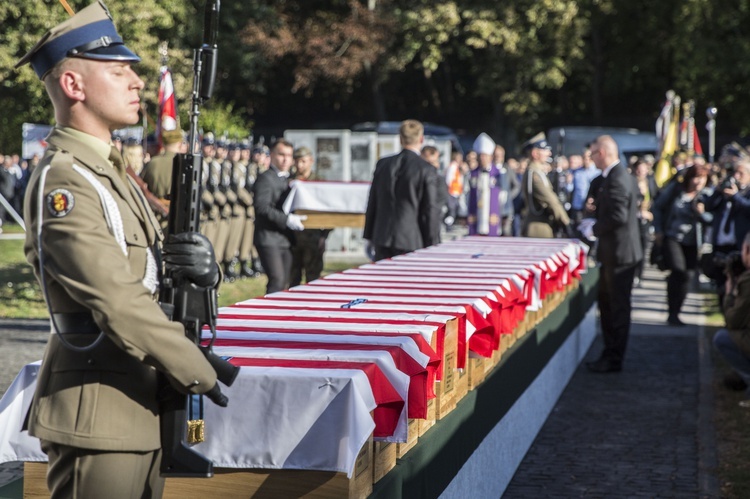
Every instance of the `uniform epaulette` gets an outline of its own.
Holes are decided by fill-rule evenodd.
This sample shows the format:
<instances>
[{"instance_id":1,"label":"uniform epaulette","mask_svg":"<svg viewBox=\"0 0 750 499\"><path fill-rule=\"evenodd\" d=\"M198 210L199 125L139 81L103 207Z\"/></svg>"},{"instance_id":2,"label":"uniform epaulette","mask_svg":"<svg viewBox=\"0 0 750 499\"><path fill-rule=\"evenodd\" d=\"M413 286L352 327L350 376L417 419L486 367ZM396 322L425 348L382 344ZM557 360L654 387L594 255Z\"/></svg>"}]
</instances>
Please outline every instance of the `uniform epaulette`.
<instances>
[{"instance_id":1,"label":"uniform epaulette","mask_svg":"<svg viewBox=\"0 0 750 499\"><path fill-rule=\"evenodd\" d=\"M64 150L57 150L52 156L49 162L50 167L72 167L75 161L74 159L74 155L68 151Z\"/></svg>"}]
</instances>

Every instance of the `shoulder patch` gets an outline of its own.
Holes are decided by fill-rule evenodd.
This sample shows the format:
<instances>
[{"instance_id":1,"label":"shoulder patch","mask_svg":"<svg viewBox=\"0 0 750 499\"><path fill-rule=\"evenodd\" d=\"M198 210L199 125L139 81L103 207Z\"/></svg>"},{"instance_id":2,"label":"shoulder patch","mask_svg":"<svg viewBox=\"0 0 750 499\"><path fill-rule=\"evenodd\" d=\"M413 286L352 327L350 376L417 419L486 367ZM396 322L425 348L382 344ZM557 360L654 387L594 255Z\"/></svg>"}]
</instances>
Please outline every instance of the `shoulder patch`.
<instances>
[{"instance_id":1,"label":"shoulder patch","mask_svg":"<svg viewBox=\"0 0 750 499\"><path fill-rule=\"evenodd\" d=\"M66 216L67 214L71 212L75 204L75 200L73 194L69 191L65 189L55 189L46 196L46 203L48 210L52 216L58 218Z\"/></svg>"}]
</instances>

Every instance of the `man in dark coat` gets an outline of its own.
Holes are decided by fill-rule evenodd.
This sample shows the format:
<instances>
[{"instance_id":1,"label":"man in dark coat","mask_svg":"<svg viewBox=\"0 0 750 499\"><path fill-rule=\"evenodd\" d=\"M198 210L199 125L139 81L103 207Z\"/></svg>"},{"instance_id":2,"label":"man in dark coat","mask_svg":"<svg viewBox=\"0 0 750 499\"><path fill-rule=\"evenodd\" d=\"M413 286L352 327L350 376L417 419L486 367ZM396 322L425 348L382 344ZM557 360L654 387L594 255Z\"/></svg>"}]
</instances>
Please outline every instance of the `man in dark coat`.
<instances>
[{"instance_id":1,"label":"man in dark coat","mask_svg":"<svg viewBox=\"0 0 750 499\"><path fill-rule=\"evenodd\" d=\"M591 145L591 156L598 169L602 171L602 179L596 202L596 222L593 227L593 233L598 239L597 259L601 263L598 302L603 339L605 348L600 358L596 361L587 363L588 370L599 373L621 371L630 329L631 297L634 276L637 265L643 258L638 226L639 194L636 180L619 161L618 144L609 136L601 136Z\"/></svg>"},{"instance_id":2,"label":"man in dark coat","mask_svg":"<svg viewBox=\"0 0 750 499\"><path fill-rule=\"evenodd\" d=\"M399 133L403 150L397 155L381 159L376 166L369 195L363 236L367 244L374 247L374 257L375 261L409 252L435 244L439 241L439 207L437 201L437 177L432 166L419 156L424 139L424 129L422 124L415 120L406 120L401 125Z\"/></svg>"},{"instance_id":3,"label":"man in dark coat","mask_svg":"<svg viewBox=\"0 0 750 499\"><path fill-rule=\"evenodd\" d=\"M293 162L293 145L284 139L280 139L271 146L271 166L259 176L254 185L254 202L256 218L254 241L262 265L268 277L267 294L289 288L292 260L291 249L294 237L293 231L303 231L302 217L294 214L287 214L281 209L289 191L288 186L290 170Z\"/></svg>"}]
</instances>

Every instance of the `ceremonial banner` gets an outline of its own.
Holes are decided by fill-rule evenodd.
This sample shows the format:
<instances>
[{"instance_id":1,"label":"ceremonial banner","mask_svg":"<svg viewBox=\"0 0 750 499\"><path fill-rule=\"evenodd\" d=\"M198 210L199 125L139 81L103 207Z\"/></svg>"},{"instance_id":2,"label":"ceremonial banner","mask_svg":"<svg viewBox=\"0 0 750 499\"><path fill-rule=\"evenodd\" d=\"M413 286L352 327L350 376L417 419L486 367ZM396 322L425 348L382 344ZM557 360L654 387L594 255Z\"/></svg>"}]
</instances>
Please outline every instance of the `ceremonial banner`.
<instances>
[{"instance_id":1,"label":"ceremonial banner","mask_svg":"<svg viewBox=\"0 0 750 499\"><path fill-rule=\"evenodd\" d=\"M364 352L387 353L391 358L397 370L409 377L408 384L408 397L403 400L408 403L408 418L426 418L426 405L428 398L435 398L434 392L427 384L430 379L426 367L421 365L398 346L380 345L360 343L359 344L349 343L297 341L290 340L281 333L271 338L255 340L246 338L240 340L222 339L216 341L213 347L239 347L253 350L253 356L270 348L279 350L286 349L306 358L310 358L323 356L330 361L340 353L344 359L348 351L354 355L350 358L357 358L361 359ZM390 367L386 365L381 367L386 375L390 374ZM394 379L390 383L398 389L398 379ZM222 350L226 356L230 354ZM428 395L428 387L432 394Z\"/></svg>"},{"instance_id":2,"label":"ceremonial banner","mask_svg":"<svg viewBox=\"0 0 750 499\"><path fill-rule=\"evenodd\" d=\"M163 146L162 137L164 132L177 129L177 114L173 83L170 71L167 66L160 67L160 83L158 95L159 109L159 114L156 126L156 135L159 146Z\"/></svg>"},{"instance_id":3,"label":"ceremonial banner","mask_svg":"<svg viewBox=\"0 0 750 499\"><path fill-rule=\"evenodd\" d=\"M658 187L662 187L674 174L672 163L672 158L678 148L678 142L679 138L678 133L679 111L679 97L675 97L676 100L670 100L664 105L668 112L662 111L662 115L667 116L666 133L664 137L662 148L659 154L659 158L654 170L654 177ZM664 121L666 118L659 117Z\"/></svg>"},{"instance_id":4,"label":"ceremonial banner","mask_svg":"<svg viewBox=\"0 0 750 499\"><path fill-rule=\"evenodd\" d=\"M239 366L255 365L276 366L302 368L349 369L353 368L362 369L368 376L377 405L374 411L375 428L373 437L388 442L405 442L407 438L407 412L409 376L397 369L390 354L384 351L352 350L318 350L279 348L243 345L241 341L235 341L233 345L225 345L217 348L217 353L222 356L230 357L230 362Z\"/></svg>"}]
</instances>

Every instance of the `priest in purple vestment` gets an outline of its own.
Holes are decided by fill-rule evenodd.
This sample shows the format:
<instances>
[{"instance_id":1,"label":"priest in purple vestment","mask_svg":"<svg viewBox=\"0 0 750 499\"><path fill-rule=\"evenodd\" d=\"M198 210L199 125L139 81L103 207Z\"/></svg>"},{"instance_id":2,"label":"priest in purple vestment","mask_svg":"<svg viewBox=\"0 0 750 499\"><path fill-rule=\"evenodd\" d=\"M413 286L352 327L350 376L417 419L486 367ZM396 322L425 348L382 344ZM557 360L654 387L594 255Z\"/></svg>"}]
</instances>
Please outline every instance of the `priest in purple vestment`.
<instances>
[{"instance_id":1,"label":"priest in purple vestment","mask_svg":"<svg viewBox=\"0 0 750 499\"><path fill-rule=\"evenodd\" d=\"M502 173L493 162L493 155L495 148L495 143L485 132L478 136L473 145L473 149L478 155L478 167L471 171L469 181L468 221L469 235L502 236L502 206L500 202L502 184Z\"/></svg>"}]
</instances>

